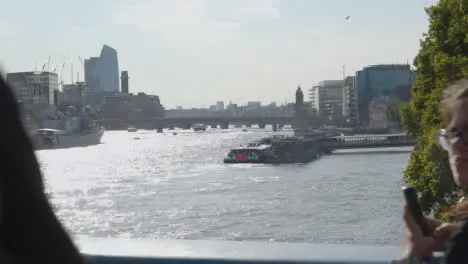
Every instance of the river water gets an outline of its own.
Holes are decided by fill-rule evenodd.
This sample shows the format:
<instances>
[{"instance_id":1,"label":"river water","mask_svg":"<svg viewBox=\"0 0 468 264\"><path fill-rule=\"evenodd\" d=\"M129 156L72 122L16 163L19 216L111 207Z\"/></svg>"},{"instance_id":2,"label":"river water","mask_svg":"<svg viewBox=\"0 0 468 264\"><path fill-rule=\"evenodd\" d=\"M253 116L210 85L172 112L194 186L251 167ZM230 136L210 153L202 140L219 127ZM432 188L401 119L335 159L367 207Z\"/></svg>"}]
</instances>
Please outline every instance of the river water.
<instances>
[{"instance_id":1,"label":"river water","mask_svg":"<svg viewBox=\"0 0 468 264\"><path fill-rule=\"evenodd\" d=\"M153 238L221 240L253 240L297 242L400 245L403 227L401 214L403 201L400 189L402 172L409 159L409 148L340 151L306 165L297 164L283 165L256 165L248 164L228 165L222 164L222 157L232 148L273 133L267 132L242 132L238 130L214 130L201 133L182 131L176 135L170 133L158 134L153 131L125 132L106 132L102 144L90 147L59 150L43 150L37 152L48 187L59 216L73 234L88 237Z\"/></svg>"}]
</instances>

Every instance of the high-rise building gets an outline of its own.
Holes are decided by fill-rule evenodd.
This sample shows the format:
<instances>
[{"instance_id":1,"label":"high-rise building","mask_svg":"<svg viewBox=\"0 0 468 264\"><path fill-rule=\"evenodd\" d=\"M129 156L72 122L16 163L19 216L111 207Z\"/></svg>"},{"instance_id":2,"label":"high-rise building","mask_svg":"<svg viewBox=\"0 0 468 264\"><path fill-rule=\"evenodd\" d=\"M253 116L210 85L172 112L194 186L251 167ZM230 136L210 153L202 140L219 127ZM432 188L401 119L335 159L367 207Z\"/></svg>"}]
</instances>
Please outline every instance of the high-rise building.
<instances>
[{"instance_id":1,"label":"high-rise building","mask_svg":"<svg viewBox=\"0 0 468 264\"><path fill-rule=\"evenodd\" d=\"M309 94L311 102L311 106L317 110L318 115L331 117L336 116L342 116L343 110L343 92L345 81L343 80L325 80L320 82L315 86L311 87Z\"/></svg>"},{"instance_id":2,"label":"high-rise building","mask_svg":"<svg viewBox=\"0 0 468 264\"><path fill-rule=\"evenodd\" d=\"M390 65L377 65L366 67L356 73L355 85L357 92L357 115L359 119L359 122L365 125L369 125L370 115L370 107L371 103L374 99L378 99L386 97L392 97L396 98L400 101L406 102L411 99L411 87L415 80L415 74L407 64L394 64Z\"/></svg>"},{"instance_id":3,"label":"high-rise building","mask_svg":"<svg viewBox=\"0 0 468 264\"><path fill-rule=\"evenodd\" d=\"M129 93L129 81L128 71L121 71L121 89L122 93Z\"/></svg>"},{"instance_id":4,"label":"high-rise building","mask_svg":"<svg viewBox=\"0 0 468 264\"><path fill-rule=\"evenodd\" d=\"M101 52L99 59L97 63L97 68L100 84L100 89L104 91L116 92L120 92L119 71L118 62L117 51L109 46L104 45Z\"/></svg>"},{"instance_id":5,"label":"high-rise building","mask_svg":"<svg viewBox=\"0 0 468 264\"><path fill-rule=\"evenodd\" d=\"M104 45L102 49L99 57L92 57L86 60L84 64L85 70L85 83L87 88L91 90L95 90L113 92L119 92L120 88L118 60L117 51L108 45Z\"/></svg>"},{"instance_id":6,"label":"high-rise building","mask_svg":"<svg viewBox=\"0 0 468 264\"><path fill-rule=\"evenodd\" d=\"M84 64L84 72L85 84L88 89L95 91L100 90L99 75L98 77L97 65L99 58L100 57L92 57L88 59L85 59Z\"/></svg>"},{"instance_id":7,"label":"high-rise building","mask_svg":"<svg viewBox=\"0 0 468 264\"><path fill-rule=\"evenodd\" d=\"M358 118L357 115L357 111L356 107L357 103L357 95L355 87L355 76L347 76L344 81L343 98L343 116L347 117L351 123L356 124Z\"/></svg>"},{"instance_id":8,"label":"high-rise building","mask_svg":"<svg viewBox=\"0 0 468 264\"><path fill-rule=\"evenodd\" d=\"M17 72L15 73L7 73L7 80L12 86L18 100L23 102L25 104L50 105L58 106L58 74L50 72Z\"/></svg>"}]
</instances>

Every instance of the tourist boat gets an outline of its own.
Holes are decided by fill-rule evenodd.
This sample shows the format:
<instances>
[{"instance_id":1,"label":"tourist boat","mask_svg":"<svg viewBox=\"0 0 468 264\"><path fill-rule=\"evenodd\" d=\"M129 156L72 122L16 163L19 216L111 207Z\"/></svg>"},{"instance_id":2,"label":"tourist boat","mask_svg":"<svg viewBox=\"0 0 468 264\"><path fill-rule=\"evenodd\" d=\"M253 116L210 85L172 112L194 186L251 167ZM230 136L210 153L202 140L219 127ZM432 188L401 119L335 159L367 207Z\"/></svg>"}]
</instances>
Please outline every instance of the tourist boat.
<instances>
[{"instance_id":1,"label":"tourist boat","mask_svg":"<svg viewBox=\"0 0 468 264\"><path fill-rule=\"evenodd\" d=\"M128 132L136 132L139 130L137 128L133 126L129 126L127 129Z\"/></svg>"},{"instance_id":2,"label":"tourist boat","mask_svg":"<svg viewBox=\"0 0 468 264\"><path fill-rule=\"evenodd\" d=\"M272 145L262 144L249 144L248 146L239 148L233 149L229 152L228 156L224 158L224 163L262 163L271 159L275 157L275 151Z\"/></svg>"}]
</instances>

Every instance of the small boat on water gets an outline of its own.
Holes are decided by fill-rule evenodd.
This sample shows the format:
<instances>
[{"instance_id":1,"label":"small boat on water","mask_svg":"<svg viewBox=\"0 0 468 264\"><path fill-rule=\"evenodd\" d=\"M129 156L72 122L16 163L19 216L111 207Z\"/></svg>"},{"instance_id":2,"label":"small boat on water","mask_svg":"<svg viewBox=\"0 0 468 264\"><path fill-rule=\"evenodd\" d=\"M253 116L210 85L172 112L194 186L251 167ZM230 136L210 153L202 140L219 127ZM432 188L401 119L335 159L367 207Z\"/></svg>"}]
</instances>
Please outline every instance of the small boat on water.
<instances>
[{"instance_id":1,"label":"small boat on water","mask_svg":"<svg viewBox=\"0 0 468 264\"><path fill-rule=\"evenodd\" d=\"M202 124L194 124L192 127L194 131L206 131L206 125Z\"/></svg>"},{"instance_id":2,"label":"small boat on water","mask_svg":"<svg viewBox=\"0 0 468 264\"><path fill-rule=\"evenodd\" d=\"M128 132L136 132L139 130L137 128L133 126L129 126L127 129Z\"/></svg>"},{"instance_id":3,"label":"small boat on water","mask_svg":"<svg viewBox=\"0 0 468 264\"><path fill-rule=\"evenodd\" d=\"M228 155L224 158L223 163L262 163L266 161L275 157L275 151L272 145L262 144L254 143L256 144L249 144L248 146L234 149L231 150Z\"/></svg>"}]
</instances>

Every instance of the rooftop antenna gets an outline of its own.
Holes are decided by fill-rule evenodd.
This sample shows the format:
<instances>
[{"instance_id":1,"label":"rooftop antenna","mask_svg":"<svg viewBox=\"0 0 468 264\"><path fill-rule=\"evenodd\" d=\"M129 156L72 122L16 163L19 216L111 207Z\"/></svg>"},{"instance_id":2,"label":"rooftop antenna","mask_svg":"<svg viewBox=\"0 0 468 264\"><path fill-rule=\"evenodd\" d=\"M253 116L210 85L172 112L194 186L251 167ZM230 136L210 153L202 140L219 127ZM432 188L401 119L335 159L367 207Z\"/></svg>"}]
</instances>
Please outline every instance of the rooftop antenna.
<instances>
[{"instance_id":1,"label":"rooftop antenna","mask_svg":"<svg viewBox=\"0 0 468 264\"><path fill-rule=\"evenodd\" d=\"M344 80L346 79L346 75L345 66L343 63L342 68L343 81Z\"/></svg>"}]
</instances>

